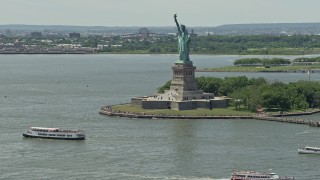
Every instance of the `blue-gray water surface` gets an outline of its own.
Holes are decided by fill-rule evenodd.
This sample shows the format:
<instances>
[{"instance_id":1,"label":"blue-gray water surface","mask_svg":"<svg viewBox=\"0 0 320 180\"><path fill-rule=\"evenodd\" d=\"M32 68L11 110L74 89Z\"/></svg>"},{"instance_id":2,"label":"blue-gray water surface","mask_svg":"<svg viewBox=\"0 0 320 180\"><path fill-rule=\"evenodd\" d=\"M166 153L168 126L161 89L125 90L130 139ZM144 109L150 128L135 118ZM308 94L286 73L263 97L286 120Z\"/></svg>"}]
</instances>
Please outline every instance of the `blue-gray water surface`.
<instances>
[{"instance_id":1,"label":"blue-gray water surface","mask_svg":"<svg viewBox=\"0 0 320 180\"><path fill-rule=\"evenodd\" d=\"M301 155L297 153L297 147L307 145L320 146L320 129L302 125L250 120L164 120L160 119L154 120L119 118L98 115L100 106L130 102L130 98L135 96L152 95L157 88L172 78L172 66L177 57L176 55L0 55L0 179L98 179L167 179L171 180L208 179L216 180L230 178L232 170L242 170L273 171L282 176L293 176L301 180L320 179L320 156L312 155ZM66 141L22 138L22 132L31 126L74 128L83 129L87 135L87 141ZM307 74L297 73L203 73L198 72L196 76L209 76L220 77L245 75L249 77L264 77L271 81L291 82L308 79ZM248 56L220 56L192 55L191 58L196 68L232 65L233 60ZM311 80L320 80L320 74L311 74ZM318 119L320 115L316 114L305 118Z\"/></svg>"}]
</instances>

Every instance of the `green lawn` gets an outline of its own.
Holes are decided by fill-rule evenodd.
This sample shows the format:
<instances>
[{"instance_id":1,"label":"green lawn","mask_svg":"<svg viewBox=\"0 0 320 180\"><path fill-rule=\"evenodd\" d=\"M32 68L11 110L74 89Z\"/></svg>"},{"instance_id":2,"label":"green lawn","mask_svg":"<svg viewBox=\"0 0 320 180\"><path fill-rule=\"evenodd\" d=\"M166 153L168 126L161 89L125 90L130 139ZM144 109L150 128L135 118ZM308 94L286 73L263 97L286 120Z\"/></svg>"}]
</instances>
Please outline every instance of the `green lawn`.
<instances>
[{"instance_id":1,"label":"green lawn","mask_svg":"<svg viewBox=\"0 0 320 180\"><path fill-rule=\"evenodd\" d=\"M116 105L112 106L113 110L117 110L122 111L139 113L156 114L176 115L186 115L193 116L191 115L197 116L201 115L202 116L206 116L204 115L211 116L249 116L255 114L249 111L243 111L235 110L234 107L224 108L215 108L211 110L207 109L186 110L180 111L168 109L149 109L151 110L145 109L140 108L142 107L137 106L133 106L130 104L126 104L122 105Z\"/></svg>"}]
</instances>

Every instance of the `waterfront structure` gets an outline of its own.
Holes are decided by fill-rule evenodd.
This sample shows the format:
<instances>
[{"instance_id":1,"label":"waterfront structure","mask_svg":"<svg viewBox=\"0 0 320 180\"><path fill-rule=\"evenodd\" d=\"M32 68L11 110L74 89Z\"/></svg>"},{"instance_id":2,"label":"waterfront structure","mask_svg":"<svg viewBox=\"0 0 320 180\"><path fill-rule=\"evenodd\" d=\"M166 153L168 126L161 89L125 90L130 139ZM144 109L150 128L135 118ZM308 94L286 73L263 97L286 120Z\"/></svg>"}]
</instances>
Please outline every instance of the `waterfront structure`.
<instances>
[{"instance_id":1,"label":"waterfront structure","mask_svg":"<svg viewBox=\"0 0 320 180\"><path fill-rule=\"evenodd\" d=\"M187 31L184 25L180 25L176 19L177 15L175 13L174 19L178 29L178 37L179 59L177 60L172 68L173 72L173 78L171 82L170 90L167 90L163 93L158 93L153 96L135 97L131 99L131 105L138 105L145 109L166 109L183 110L187 110L201 108L211 109L216 107L223 108L227 107L228 98L223 97L215 98L213 93L205 93L201 90L198 89L197 84L195 77L195 67L189 57L189 48L190 36Z\"/></svg>"}]
</instances>

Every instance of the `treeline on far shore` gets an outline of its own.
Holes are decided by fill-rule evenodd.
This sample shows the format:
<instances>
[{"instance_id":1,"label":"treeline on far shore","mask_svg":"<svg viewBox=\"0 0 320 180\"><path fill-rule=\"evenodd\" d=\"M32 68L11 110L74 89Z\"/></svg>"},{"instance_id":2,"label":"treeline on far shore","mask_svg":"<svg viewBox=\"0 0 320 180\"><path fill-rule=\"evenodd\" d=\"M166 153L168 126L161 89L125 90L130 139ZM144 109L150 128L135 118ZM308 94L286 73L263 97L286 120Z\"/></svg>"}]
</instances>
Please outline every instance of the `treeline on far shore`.
<instances>
[{"instance_id":1,"label":"treeline on far shore","mask_svg":"<svg viewBox=\"0 0 320 180\"><path fill-rule=\"evenodd\" d=\"M28 49L22 53L27 53L35 48L51 49L53 48L68 47L73 50L80 48L92 49L88 53L133 54L173 54L178 53L177 38L175 35L163 35L151 36L133 36L119 35L111 36L95 35L73 38L60 35L54 36L44 35L39 37L21 36L7 37L9 36L0 35L0 48L4 52L14 53L17 51L22 52L23 48ZM245 55L295 55L316 54L320 54L320 35L303 35L301 34L291 35L216 35L212 34L200 36L191 33L190 52L192 54L222 54Z\"/></svg>"},{"instance_id":2,"label":"treeline on far shore","mask_svg":"<svg viewBox=\"0 0 320 180\"><path fill-rule=\"evenodd\" d=\"M286 35L219 35L197 36L192 36L190 44L190 54L224 54L257 55L294 55L315 54L320 53L320 36L316 35L302 35L299 34L290 36ZM149 53L153 54L170 53L178 53L177 44L177 38L174 36L164 36L151 39L128 39L118 38L118 42L123 43L118 47L106 46L99 52L104 53Z\"/></svg>"},{"instance_id":3,"label":"treeline on far shore","mask_svg":"<svg viewBox=\"0 0 320 180\"><path fill-rule=\"evenodd\" d=\"M278 82L269 82L263 78L252 78L250 79L244 76L237 77L227 77L223 78L209 77L198 77L196 78L199 89L203 90L205 92L213 93L217 96L227 96L231 98L230 105L235 107L237 109L245 109L254 112L258 109L263 108L267 111L288 111L303 110L309 108L318 108L320 105L320 82L314 82L302 81L286 83ZM171 82L170 80L158 89L160 93L170 88Z\"/></svg>"}]
</instances>

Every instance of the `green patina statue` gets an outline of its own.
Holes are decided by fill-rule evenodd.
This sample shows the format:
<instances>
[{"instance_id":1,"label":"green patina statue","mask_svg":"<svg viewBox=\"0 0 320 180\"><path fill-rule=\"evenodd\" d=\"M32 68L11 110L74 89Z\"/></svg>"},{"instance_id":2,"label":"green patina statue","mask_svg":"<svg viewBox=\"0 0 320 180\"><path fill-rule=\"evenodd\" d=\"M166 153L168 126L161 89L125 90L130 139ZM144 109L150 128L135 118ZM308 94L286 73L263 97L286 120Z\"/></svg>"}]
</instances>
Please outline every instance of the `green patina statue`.
<instances>
[{"instance_id":1,"label":"green patina statue","mask_svg":"<svg viewBox=\"0 0 320 180\"><path fill-rule=\"evenodd\" d=\"M191 63L189 56L189 50L190 36L187 31L185 25L179 25L178 21L177 20L177 14L174 14L174 18L176 25L178 29L178 44L179 56L179 60L175 63Z\"/></svg>"}]
</instances>

